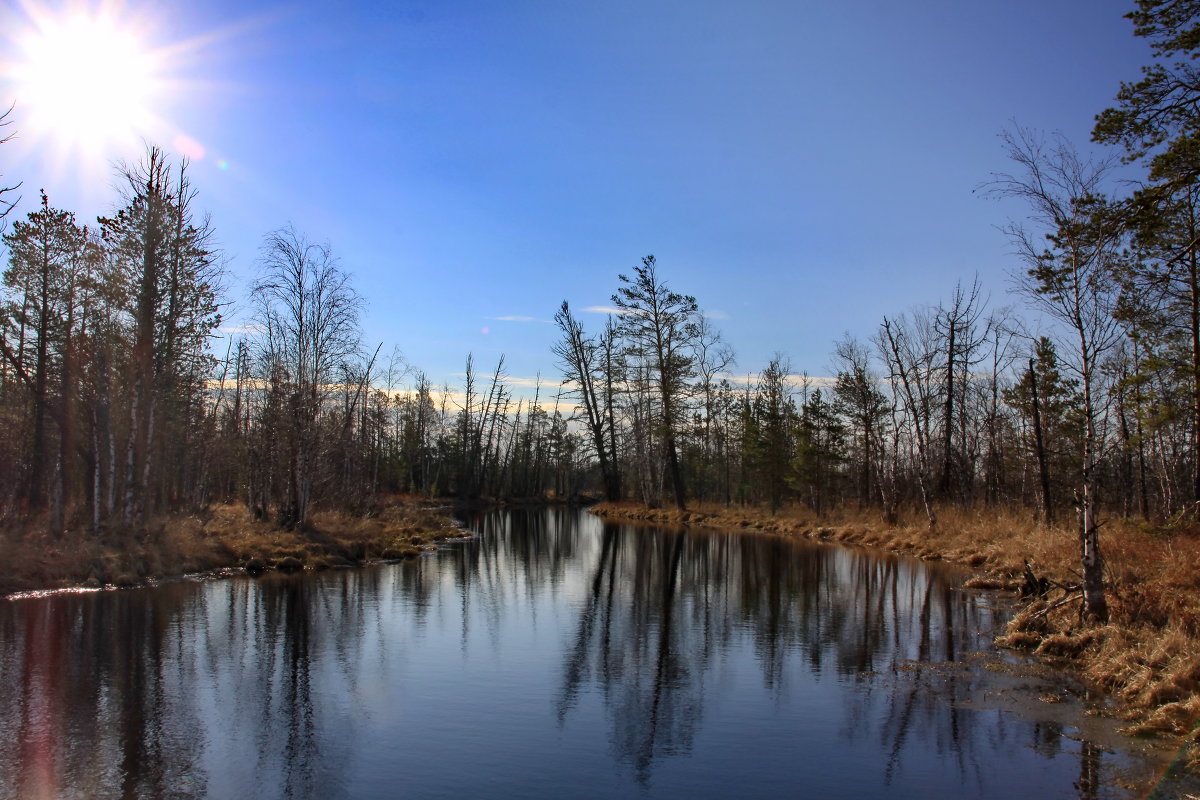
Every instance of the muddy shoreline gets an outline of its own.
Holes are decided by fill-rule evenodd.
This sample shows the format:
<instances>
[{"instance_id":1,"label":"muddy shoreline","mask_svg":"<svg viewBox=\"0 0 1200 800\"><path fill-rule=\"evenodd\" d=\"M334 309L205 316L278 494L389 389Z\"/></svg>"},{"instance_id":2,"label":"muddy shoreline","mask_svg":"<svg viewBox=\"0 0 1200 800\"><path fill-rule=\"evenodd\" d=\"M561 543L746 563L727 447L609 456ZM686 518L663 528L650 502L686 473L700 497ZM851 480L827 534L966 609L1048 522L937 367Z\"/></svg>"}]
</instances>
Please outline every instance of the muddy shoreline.
<instances>
[{"instance_id":1,"label":"muddy shoreline","mask_svg":"<svg viewBox=\"0 0 1200 800\"><path fill-rule=\"evenodd\" d=\"M258 519L245 505L216 505L198 513L157 518L138 530L68 531L58 536L48 535L35 519L21 529L0 530L0 562L6 565L0 577L0 597L18 597L61 590L135 587L194 576L310 570L410 559L436 547L439 541L468 535L447 506L405 498L388 500L364 515L318 511L306 527L286 531L268 519Z\"/></svg>"}]
</instances>

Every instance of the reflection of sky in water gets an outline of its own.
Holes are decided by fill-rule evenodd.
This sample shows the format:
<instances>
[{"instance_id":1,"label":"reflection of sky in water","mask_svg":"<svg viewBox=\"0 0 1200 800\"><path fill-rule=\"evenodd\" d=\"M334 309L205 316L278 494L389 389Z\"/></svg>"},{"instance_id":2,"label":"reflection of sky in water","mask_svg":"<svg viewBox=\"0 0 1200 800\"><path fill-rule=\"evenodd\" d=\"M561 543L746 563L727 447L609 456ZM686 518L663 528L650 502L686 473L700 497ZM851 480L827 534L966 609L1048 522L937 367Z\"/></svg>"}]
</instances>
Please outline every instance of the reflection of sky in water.
<instances>
[{"instance_id":1,"label":"reflection of sky in water","mask_svg":"<svg viewBox=\"0 0 1200 800\"><path fill-rule=\"evenodd\" d=\"M487 520L485 535L411 564L301 576L174 584L151 590L31 599L0 606L0 725L0 796L288 797L460 796L722 796L1057 797L1124 796L1096 782L1117 767L1141 770L1136 760L1063 735L1095 720L1042 721L1003 711L1007 691L1030 680L991 672L972 653L986 648L996 615L987 599L957 590L957 572L916 561L759 535L669 532L604 525L594 517L559 511ZM964 662L943 668L914 667L910 660Z\"/></svg>"}]
</instances>

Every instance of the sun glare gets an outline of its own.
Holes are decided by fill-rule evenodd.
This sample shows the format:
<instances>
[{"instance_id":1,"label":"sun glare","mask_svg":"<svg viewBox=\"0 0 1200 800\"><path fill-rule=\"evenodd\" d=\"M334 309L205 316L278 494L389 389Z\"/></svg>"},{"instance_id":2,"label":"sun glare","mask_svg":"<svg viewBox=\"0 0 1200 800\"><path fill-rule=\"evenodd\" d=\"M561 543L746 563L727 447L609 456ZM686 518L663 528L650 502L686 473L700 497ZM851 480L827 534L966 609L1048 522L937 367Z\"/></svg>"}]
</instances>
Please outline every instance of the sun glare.
<instances>
[{"instance_id":1,"label":"sun glare","mask_svg":"<svg viewBox=\"0 0 1200 800\"><path fill-rule=\"evenodd\" d=\"M16 109L22 120L23 138L37 137L43 144L53 145L62 160L74 156L103 161L155 134L156 120L153 110L162 66L132 24L120 21L102 12L73 11L57 18L44 13L31 17L32 26L15 38L16 57L7 70L14 89Z\"/></svg>"}]
</instances>

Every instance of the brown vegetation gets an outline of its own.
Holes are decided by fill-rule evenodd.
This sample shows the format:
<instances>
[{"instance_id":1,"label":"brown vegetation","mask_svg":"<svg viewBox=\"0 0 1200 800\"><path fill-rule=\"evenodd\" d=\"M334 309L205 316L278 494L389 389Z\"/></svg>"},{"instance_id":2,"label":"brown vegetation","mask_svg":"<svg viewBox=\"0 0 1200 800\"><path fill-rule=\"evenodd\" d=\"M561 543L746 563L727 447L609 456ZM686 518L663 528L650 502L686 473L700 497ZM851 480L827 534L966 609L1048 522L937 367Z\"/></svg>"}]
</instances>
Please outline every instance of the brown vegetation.
<instances>
[{"instance_id":1,"label":"brown vegetation","mask_svg":"<svg viewBox=\"0 0 1200 800\"><path fill-rule=\"evenodd\" d=\"M460 536L464 533L442 509L407 499L392 499L362 517L340 512L316 512L307 526L288 531L269 521L257 519L244 505L218 505L197 514L158 517L142 529L106 529L100 534L71 530L57 536L46 534L47 526L34 519L0 530L0 562L6 566L0 578L0 594L68 586L139 585L149 579L240 567L248 571L312 569L414 557L437 540Z\"/></svg>"},{"instance_id":2,"label":"brown vegetation","mask_svg":"<svg viewBox=\"0 0 1200 800\"><path fill-rule=\"evenodd\" d=\"M1110 594L1110 623L1100 626L1082 622L1077 533L1071 530L1031 524L1027 516L997 509L944 509L934 530L918 515L889 527L849 508L818 517L804 507L788 507L772 515L765 508L698 505L688 511L652 509L633 503L602 503L592 512L608 518L656 523L740 528L878 547L926 558L951 561L976 569L981 573L966 583L967 588L1019 590L1027 561L1036 575L1050 581L1047 595L1034 599L1016 615L997 643L1068 663L1086 679L1108 691L1120 704L1131 734L1163 734L1187 739L1190 769L1200 769L1200 572L1200 531L1194 529L1158 530L1117 522L1106 528L1105 580Z\"/></svg>"}]
</instances>

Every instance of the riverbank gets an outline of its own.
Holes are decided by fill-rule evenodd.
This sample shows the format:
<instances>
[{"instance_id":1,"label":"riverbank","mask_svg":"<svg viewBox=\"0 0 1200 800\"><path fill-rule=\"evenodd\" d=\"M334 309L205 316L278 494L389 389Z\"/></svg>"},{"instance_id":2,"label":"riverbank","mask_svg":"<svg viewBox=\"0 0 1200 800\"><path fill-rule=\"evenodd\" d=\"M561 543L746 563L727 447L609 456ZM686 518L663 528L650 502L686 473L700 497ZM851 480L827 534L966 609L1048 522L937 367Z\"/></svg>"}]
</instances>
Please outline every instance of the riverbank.
<instances>
[{"instance_id":1,"label":"riverbank","mask_svg":"<svg viewBox=\"0 0 1200 800\"><path fill-rule=\"evenodd\" d=\"M74 587L137 586L155 579L176 577L184 574L241 568L247 571L317 569L415 557L439 540L465 535L443 507L415 499L397 498L382 502L372 514L358 516L342 512L318 512L304 529L284 530L270 520L258 520L245 505L217 505L193 514L159 517L137 530L111 528L98 532L71 530L54 537L36 519L0 530L0 597L24 591Z\"/></svg>"},{"instance_id":2,"label":"riverbank","mask_svg":"<svg viewBox=\"0 0 1200 800\"><path fill-rule=\"evenodd\" d=\"M1176 736L1187 749L1184 760L1190 770L1200 770L1200 559L1200 530L1152 530L1116 521L1103 527L1102 541L1111 617L1107 626L1087 626L1080 623L1078 594L1063 588L1078 584L1078 545L1074 530L1033 524L1027 515L992 509L940 509L938 527L931 531L923 518L913 515L893 526L883 525L876 513L842 510L818 517L805 508L789 507L772 514L769 509L698 505L686 511L647 508L636 503L600 503L591 512L608 519L663 524L746 529L881 548L929 559L961 563L979 574L965 585L971 588L1018 591L1024 582L1025 563L1051 587L1045 597L1034 599L1017 615L997 643L1065 663L1118 700L1130 734Z\"/></svg>"}]
</instances>

